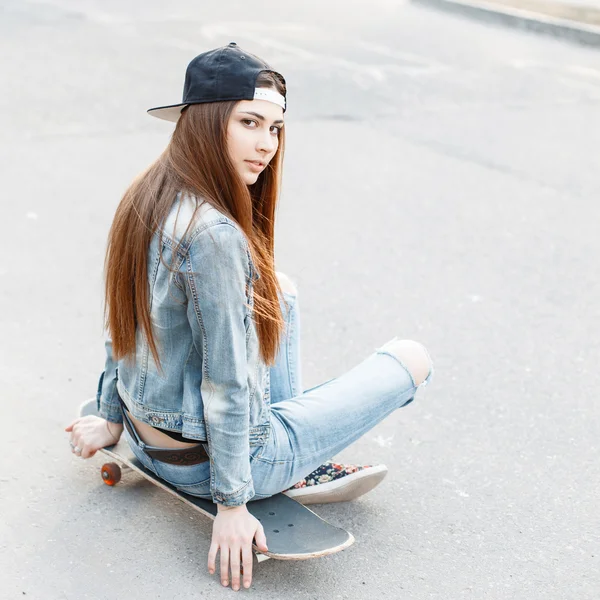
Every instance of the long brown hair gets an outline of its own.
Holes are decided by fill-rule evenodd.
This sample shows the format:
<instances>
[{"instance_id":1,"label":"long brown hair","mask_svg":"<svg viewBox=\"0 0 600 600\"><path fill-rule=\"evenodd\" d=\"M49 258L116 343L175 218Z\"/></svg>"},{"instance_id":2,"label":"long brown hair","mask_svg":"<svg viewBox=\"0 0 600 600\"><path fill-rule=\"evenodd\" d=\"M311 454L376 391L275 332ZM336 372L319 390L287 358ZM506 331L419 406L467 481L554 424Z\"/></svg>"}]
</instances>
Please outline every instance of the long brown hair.
<instances>
[{"instance_id":1,"label":"long brown hair","mask_svg":"<svg viewBox=\"0 0 600 600\"><path fill-rule=\"evenodd\" d=\"M279 285L274 267L274 241L275 211L280 190L285 141L284 129L280 130L278 151L253 185L248 186L238 174L227 152L227 125L232 111L238 100L191 105L185 108L177 123L168 146L158 159L130 185L119 204L109 233L105 262L105 326L111 335L113 357L117 360L123 357L134 358L136 350L136 328L140 327L158 367L162 370L150 316L147 271L148 251L152 236L168 216L178 192L188 193L206 201L237 223L247 238L252 259L261 277L254 282L254 299L253 316L256 326L261 356L266 365L274 363L284 325L278 298ZM285 96L285 83L275 72L262 71L255 86L273 88ZM194 221L193 216L182 238L186 237Z\"/></svg>"}]
</instances>

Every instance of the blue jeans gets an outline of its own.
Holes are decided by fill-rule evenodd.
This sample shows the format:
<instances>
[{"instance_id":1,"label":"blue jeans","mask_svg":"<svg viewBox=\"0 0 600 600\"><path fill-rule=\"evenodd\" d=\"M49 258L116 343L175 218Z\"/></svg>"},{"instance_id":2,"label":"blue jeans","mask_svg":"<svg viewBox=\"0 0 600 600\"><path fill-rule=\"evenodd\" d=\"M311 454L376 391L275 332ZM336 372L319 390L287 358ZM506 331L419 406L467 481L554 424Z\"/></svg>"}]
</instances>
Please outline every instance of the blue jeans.
<instances>
[{"instance_id":1,"label":"blue jeans","mask_svg":"<svg viewBox=\"0 0 600 600\"><path fill-rule=\"evenodd\" d=\"M426 378L420 385L416 385L410 372L396 357L384 348L379 348L349 371L320 385L302 392L302 375L300 361L300 317L297 294L283 293L289 310L282 305L286 326L276 363L270 370L271 429L266 444L251 447L250 461L255 494L252 500L268 497L291 487L333 456L353 443L395 410L411 402L419 388L427 385L433 373L433 366ZM139 438L133 439L125 428L124 433L135 455L148 469L186 493L211 499L209 462L186 466L167 464L151 458L144 452L145 445Z\"/></svg>"}]
</instances>

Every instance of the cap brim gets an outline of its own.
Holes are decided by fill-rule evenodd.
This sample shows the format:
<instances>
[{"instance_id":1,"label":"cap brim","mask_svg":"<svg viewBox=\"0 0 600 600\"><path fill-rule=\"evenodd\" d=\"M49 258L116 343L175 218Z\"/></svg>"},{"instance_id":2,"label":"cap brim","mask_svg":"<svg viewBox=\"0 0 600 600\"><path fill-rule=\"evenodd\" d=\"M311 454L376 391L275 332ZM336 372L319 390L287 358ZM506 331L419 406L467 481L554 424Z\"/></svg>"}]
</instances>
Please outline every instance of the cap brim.
<instances>
[{"instance_id":1,"label":"cap brim","mask_svg":"<svg viewBox=\"0 0 600 600\"><path fill-rule=\"evenodd\" d=\"M173 122L177 122L180 116L182 111L189 104L183 103L182 104L170 105L168 106L152 108L147 111L148 114L157 118Z\"/></svg>"}]
</instances>

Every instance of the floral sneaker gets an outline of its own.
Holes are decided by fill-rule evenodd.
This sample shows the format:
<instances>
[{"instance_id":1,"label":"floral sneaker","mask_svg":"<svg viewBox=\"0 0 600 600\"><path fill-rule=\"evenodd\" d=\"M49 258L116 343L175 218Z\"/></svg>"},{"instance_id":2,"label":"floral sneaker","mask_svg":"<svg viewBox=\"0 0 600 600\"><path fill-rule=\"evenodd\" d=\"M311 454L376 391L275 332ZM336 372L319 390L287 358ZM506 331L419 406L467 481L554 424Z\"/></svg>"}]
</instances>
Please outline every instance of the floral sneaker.
<instances>
[{"instance_id":1,"label":"floral sneaker","mask_svg":"<svg viewBox=\"0 0 600 600\"><path fill-rule=\"evenodd\" d=\"M386 475L388 468L384 465L346 465L334 462L329 460L296 484L283 492L285 494L303 504L339 502L352 500L366 493L378 485Z\"/></svg>"}]
</instances>

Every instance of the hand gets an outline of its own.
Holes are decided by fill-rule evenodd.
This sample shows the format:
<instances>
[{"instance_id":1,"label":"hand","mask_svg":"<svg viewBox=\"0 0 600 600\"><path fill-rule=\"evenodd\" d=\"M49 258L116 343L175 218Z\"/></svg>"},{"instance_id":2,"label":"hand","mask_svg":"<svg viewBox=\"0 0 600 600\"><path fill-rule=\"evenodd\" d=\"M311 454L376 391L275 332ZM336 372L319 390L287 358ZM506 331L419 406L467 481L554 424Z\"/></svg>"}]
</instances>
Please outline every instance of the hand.
<instances>
[{"instance_id":1,"label":"hand","mask_svg":"<svg viewBox=\"0 0 600 600\"><path fill-rule=\"evenodd\" d=\"M220 567L221 581L224 586L228 586L229 569L231 567L232 588L238 592L240 585L240 555L243 568L243 583L245 588L249 588L252 580L252 540L256 536L256 545L260 551L268 551L264 530L260 522L248 512L246 505L234 507L225 507L219 504L217 516L213 525L212 540L208 557L208 569L210 574L215 573L215 562L217 552L220 548Z\"/></svg>"},{"instance_id":2,"label":"hand","mask_svg":"<svg viewBox=\"0 0 600 600\"><path fill-rule=\"evenodd\" d=\"M71 433L70 440L72 452L82 458L90 458L101 448L117 443L123 430L123 424L110 422L100 417L89 415L87 416L78 418L65 428L65 431ZM75 452L77 448L80 452Z\"/></svg>"}]
</instances>

